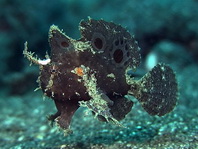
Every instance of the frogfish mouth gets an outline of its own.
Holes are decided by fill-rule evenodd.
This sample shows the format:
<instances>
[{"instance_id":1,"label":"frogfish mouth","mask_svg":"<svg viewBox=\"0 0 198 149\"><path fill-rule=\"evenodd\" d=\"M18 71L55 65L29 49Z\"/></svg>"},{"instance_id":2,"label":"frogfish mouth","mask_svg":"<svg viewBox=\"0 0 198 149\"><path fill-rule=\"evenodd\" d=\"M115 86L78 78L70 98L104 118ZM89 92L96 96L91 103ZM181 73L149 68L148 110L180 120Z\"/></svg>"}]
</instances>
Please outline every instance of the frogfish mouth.
<instances>
[{"instance_id":1,"label":"frogfish mouth","mask_svg":"<svg viewBox=\"0 0 198 149\"><path fill-rule=\"evenodd\" d=\"M138 80L131 76L128 72L130 70L135 70L139 65L141 60L140 49L137 42L126 29L111 22L107 22L103 20L95 20L90 18L86 21L84 20L80 22L79 29L81 34L81 38L77 40L71 38L66 35L57 26L52 25L49 30L49 42L51 49L50 55L46 55L46 59L42 60L33 55L35 54L28 51L27 42L25 44L25 48L23 53L26 58L33 63L39 66L40 74L38 78L39 88L42 89L43 93L54 101L58 112L48 118L65 130L69 130L72 117L77 109L82 106L88 108L99 120L119 124L120 120L124 119L127 114L132 110L133 103L130 99L126 98L127 94L134 96L140 103L145 111L152 115L162 116L172 111L176 105L178 90L177 83L174 71L167 65L163 63L157 64L153 69Z\"/></svg>"}]
</instances>

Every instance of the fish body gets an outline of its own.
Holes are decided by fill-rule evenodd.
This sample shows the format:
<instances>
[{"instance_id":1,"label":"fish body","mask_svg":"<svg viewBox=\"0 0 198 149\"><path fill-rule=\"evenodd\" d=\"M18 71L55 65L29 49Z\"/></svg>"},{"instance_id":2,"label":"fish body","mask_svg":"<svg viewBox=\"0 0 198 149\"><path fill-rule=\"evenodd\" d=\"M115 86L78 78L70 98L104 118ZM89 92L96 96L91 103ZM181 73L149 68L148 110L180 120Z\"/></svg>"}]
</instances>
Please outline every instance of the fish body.
<instances>
[{"instance_id":1,"label":"fish body","mask_svg":"<svg viewBox=\"0 0 198 149\"><path fill-rule=\"evenodd\" d=\"M53 99L57 108L57 113L49 117L50 120L55 121L59 126L65 130L69 129L71 119L76 110L81 106L86 107L92 111L98 118L100 120L108 122L111 121L117 124L130 112L134 102L124 97L129 94L137 98L147 112L152 115L157 115L161 116L173 110L177 102L177 84L174 72L170 67L164 64L159 64L139 80L135 80L126 72L130 69L134 70L139 66L141 58L140 53L140 49L137 43L127 30L122 27L111 22L107 22L103 20L95 20L90 18L86 21L81 21L79 27L81 34L81 38L77 40L71 38L64 34L57 26L53 25L50 27L49 34L49 42L51 49L51 54L46 56L46 60L41 60L34 57L32 53L27 51L27 42L25 47L24 54L30 61L40 66L39 85L45 95Z\"/></svg>"}]
</instances>

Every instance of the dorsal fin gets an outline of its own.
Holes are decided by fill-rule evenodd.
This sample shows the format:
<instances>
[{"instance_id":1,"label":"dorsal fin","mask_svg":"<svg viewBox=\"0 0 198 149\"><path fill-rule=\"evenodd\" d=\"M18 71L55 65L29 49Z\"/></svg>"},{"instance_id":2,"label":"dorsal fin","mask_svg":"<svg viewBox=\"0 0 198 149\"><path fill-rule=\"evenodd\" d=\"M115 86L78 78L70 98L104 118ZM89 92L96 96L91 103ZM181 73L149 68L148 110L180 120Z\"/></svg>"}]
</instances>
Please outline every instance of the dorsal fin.
<instances>
[{"instance_id":1,"label":"dorsal fin","mask_svg":"<svg viewBox=\"0 0 198 149\"><path fill-rule=\"evenodd\" d=\"M111 22L107 22L103 20L94 20L89 18L89 20L88 21L84 21L84 20L80 22L80 29L82 37L81 40L90 41L92 46L98 53L102 53L105 58L109 60L117 67L127 68L129 65L133 68L136 68L140 63L140 57L139 48L135 39L131 36L127 30L119 25L117 25Z\"/></svg>"}]
</instances>

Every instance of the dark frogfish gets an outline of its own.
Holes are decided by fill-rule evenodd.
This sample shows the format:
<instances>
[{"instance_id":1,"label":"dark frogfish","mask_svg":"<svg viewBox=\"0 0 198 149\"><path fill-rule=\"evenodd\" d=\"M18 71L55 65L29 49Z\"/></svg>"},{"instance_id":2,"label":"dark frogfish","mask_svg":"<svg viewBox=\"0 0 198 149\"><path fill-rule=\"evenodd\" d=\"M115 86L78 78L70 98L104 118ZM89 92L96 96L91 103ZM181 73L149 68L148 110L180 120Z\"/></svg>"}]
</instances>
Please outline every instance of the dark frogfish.
<instances>
[{"instance_id":1,"label":"dark frogfish","mask_svg":"<svg viewBox=\"0 0 198 149\"><path fill-rule=\"evenodd\" d=\"M162 116L172 111L177 103L178 87L174 71L170 67L163 63L158 64L149 72L140 79L136 81L128 72L130 69L134 70L139 66L141 58L139 48L136 40L122 27L111 22L107 22L103 20L95 20L90 18L86 21L84 20L80 22L79 28L81 33L81 38L77 40L71 38L66 35L56 26L52 25L49 30L49 42L51 49L51 55L46 55L46 59L42 60L33 56L33 53L29 52L27 48L27 41L25 44L25 48L23 52L24 56L33 63L39 65L40 71L40 75L38 79L39 87L45 95L53 99L58 112L48 118L66 131L69 130L72 117L77 109L82 106L90 109L97 118L102 121L111 122L118 124L120 120L124 119L126 115L130 112L133 105L132 101L128 99L125 95L133 95L141 104L144 110L151 115L155 115Z\"/></svg>"}]
</instances>

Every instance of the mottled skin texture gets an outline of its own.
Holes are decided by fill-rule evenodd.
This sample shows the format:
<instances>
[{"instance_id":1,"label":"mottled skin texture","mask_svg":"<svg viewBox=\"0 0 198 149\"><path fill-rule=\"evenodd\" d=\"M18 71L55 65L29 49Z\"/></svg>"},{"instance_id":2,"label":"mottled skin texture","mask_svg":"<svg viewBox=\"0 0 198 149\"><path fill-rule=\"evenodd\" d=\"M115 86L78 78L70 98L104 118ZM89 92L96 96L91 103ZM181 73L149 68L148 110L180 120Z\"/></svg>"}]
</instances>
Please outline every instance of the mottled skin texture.
<instances>
[{"instance_id":1,"label":"mottled skin texture","mask_svg":"<svg viewBox=\"0 0 198 149\"><path fill-rule=\"evenodd\" d=\"M161 116L171 111L175 107L177 99L177 85L174 73L171 68L163 64L158 64L151 72L146 75L139 81L135 81L126 76L126 70L129 68L136 69L140 62L140 58L139 49L136 41L125 29L118 25L100 20L89 19L88 21L82 21L80 24L80 29L82 37L78 40L74 40L67 36L55 26L51 26L49 33L49 41L51 49L50 59L42 61L33 57L32 53L28 52L26 47L23 54L31 61L39 65L40 67L40 73L39 82L44 94L53 99L58 111L57 113L48 118L53 121L55 120L60 127L66 130L68 129L73 115L80 105L88 108L96 114L101 121L112 121L116 123L121 120L130 112L133 105L133 102L123 96L128 94L131 94L137 98L148 113L152 115L157 115ZM162 76L165 81L159 79L155 80L157 74L160 79ZM169 97L165 95L169 93ZM158 91L158 86L161 89Z\"/></svg>"},{"instance_id":2,"label":"mottled skin texture","mask_svg":"<svg viewBox=\"0 0 198 149\"><path fill-rule=\"evenodd\" d=\"M128 65L123 67L117 68L115 64L111 62L111 57L107 54L103 52L98 52L98 49L94 48L93 49L94 43L90 43L85 51L81 52L76 51L74 44L76 44L80 41L86 42L87 41L91 41L91 35L87 35L86 31L82 30L83 35L89 38L83 38L78 41L73 40L61 33L57 30L52 29L50 35L49 41L51 49L51 60L52 62L48 65L43 66L40 77L41 87L44 93L45 93L54 100L58 110L58 114L62 117L58 122L62 128L67 128L72 116L79 106L78 105L78 101L83 100L90 100L90 96L88 95L85 87L83 83L78 81L81 77L71 72L77 67L83 65L90 68L92 72L96 74L95 76L97 80L97 85L110 99L115 100L116 96L115 93L122 97L127 94L130 87L126 82L125 71ZM104 36L111 37L110 39L105 39L106 44L100 42L100 46L106 46L107 43L111 44L116 39L123 38L123 32L126 34L126 31L120 27L116 30L122 30L124 31L117 34L113 39L108 32L103 34ZM48 90L48 86L50 79L50 75L54 75L53 79L53 85ZM100 27L96 32L97 28L91 27L96 30L89 34L92 34L106 29ZM110 73L115 74L115 78L106 77ZM105 47L102 49L101 47L100 51L104 50L108 53L109 47ZM83 26L88 26L89 24L85 22L80 23L85 25ZM129 32L126 37L126 38L130 38ZM132 104L129 104L129 109L131 109ZM94 55L91 51L91 47L94 51ZM123 115L121 119L130 111L129 111ZM112 22L112 27L118 27L113 24ZM99 22L93 22L97 24ZM50 117L54 119L56 117Z\"/></svg>"}]
</instances>

